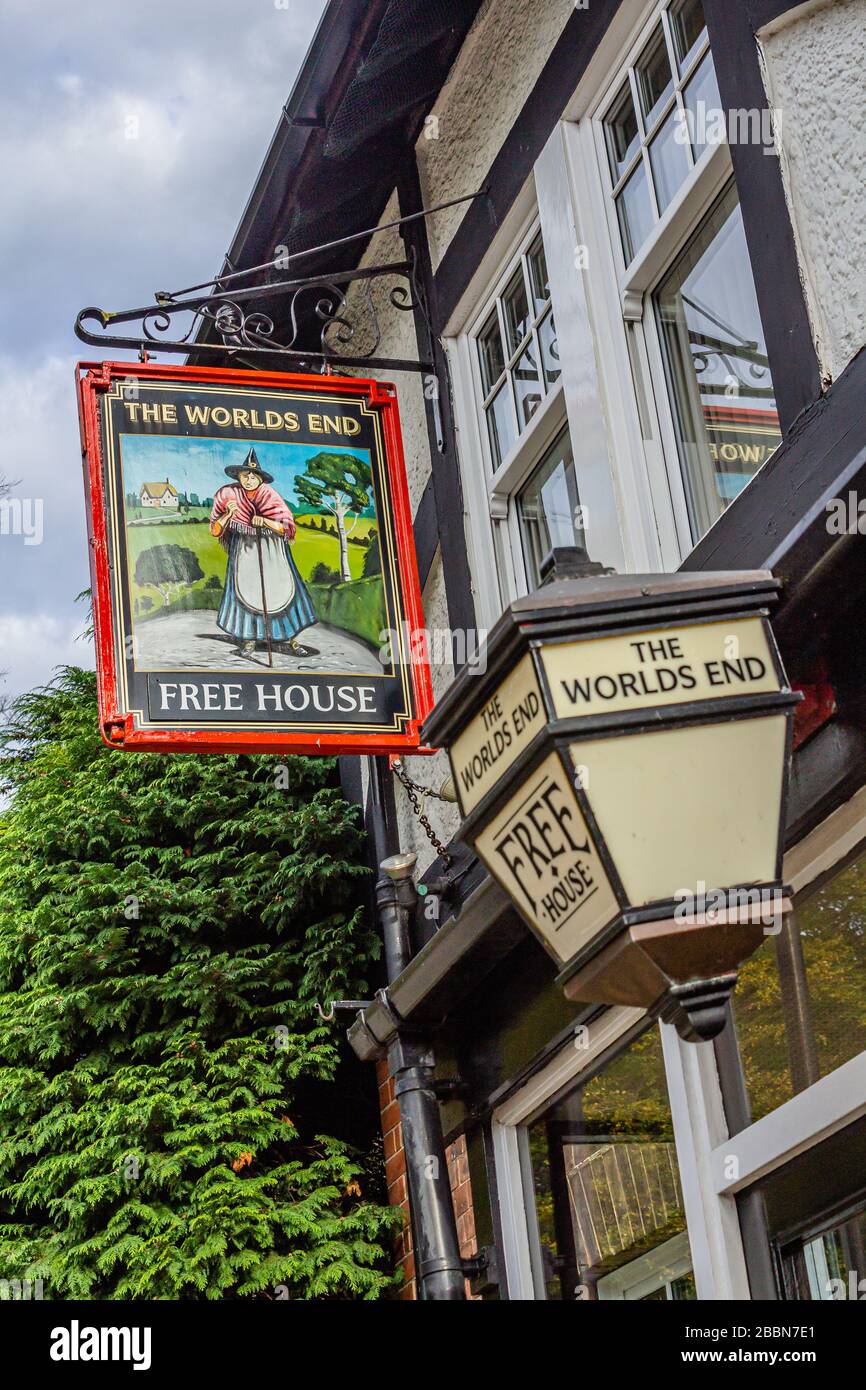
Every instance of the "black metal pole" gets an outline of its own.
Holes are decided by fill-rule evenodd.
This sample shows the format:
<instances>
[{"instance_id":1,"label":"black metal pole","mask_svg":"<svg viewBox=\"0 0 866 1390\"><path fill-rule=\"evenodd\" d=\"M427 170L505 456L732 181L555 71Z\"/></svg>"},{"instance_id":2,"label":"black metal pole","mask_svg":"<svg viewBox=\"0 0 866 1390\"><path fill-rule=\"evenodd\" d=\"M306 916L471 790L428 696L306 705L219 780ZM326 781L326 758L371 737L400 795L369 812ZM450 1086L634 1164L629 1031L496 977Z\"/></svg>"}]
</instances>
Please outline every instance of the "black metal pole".
<instances>
[{"instance_id":1,"label":"black metal pole","mask_svg":"<svg viewBox=\"0 0 866 1390\"><path fill-rule=\"evenodd\" d=\"M422 1040L398 1035L389 1048L388 1061L400 1109L402 1135L413 1219L416 1271L423 1298L432 1301L465 1301L465 1276L460 1255L454 1210L438 1104L434 1086L435 1057L430 1046Z\"/></svg>"},{"instance_id":2,"label":"black metal pole","mask_svg":"<svg viewBox=\"0 0 866 1390\"><path fill-rule=\"evenodd\" d=\"M423 1299L434 1301L465 1301L465 1276L460 1255L439 1107L434 1084L435 1058L430 1042L398 1031L388 1047L388 1063L399 1105L416 1261L416 1274ZM411 853L378 857L388 845L384 785L385 768L384 759L368 758L370 834L381 872L376 887L377 910L384 946L388 983L393 983L411 961L410 914L417 900L413 874L417 856Z\"/></svg>"}]
</instances>

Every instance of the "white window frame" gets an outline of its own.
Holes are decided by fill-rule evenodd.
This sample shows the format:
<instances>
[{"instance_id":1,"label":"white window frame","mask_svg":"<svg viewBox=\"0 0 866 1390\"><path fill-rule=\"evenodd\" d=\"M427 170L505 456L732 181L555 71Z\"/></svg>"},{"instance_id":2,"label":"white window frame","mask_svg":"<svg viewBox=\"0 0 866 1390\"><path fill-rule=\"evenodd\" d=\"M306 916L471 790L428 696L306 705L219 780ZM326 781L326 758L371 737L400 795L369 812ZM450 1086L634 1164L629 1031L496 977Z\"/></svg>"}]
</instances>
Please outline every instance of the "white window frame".
<instances>
[{"instance_id":1,"label":"white window frame","mask_svg":"<svg viewBox=\"0 0 866 1390\"><path fill-rule=\"evenodd\" d=\"M699 1299L749 1298L747 1275L734 1197L714 1191L710 1171L710 1155L727 1134L712 1044L682 1043L671 1026L660 1024L675 1143L696 1287ZM633 1029L645 1014L641 1009L617 1007L607 1010L589 1026L588 1035L565 1045L545 1067L493 1111L492 1134L497 1176L507 1292L509 1300L527 1301L545 1298L534 1197L527 1184L527 1126Z\"/></svg>"},{"instance_id":2,"label":"white window frame","mask_svg":"<svg viewBox=\"0 0 866 1390\"><path fill-rule=\"evenodd\" d=\"M625 536L623 517L635 518L649 504L645 498L632 508L630 496L619 489L586 293L585 273L575 269L575 252L579 239L562 129L556 127L530 177L445 328L443 336L453 384L456 431L465 499L465 527L479 624L491 628L506 604L526 592L526 573L514 498L561 429L568 424L589 559L617 570L658 568L658 563L632 551ZM545 250L562 373L507 457L495 471L479 399L480 378L474 338L486 321L493 299L510 282L517 254L529 243L540 225Z\"/></svg>"},{"instance_id":3,"label":"white window frame","mask_svg":"<svg viewBox=\"0 0 866 1390\"><path fill-rule=\"evenodd\" d=\"M608 345L619 364L619 373L610 373L612 419L623 410L640 421L644 462L651 492L656 531L661 568L673 571L694 547L681 460L662 346L652 306L652 295L734 175L728 144L708 145L696 160L688 146L689 173L631 263L626 264L613 194L614 185L609 167L604 121L660 20L666 31L671 0L653 0L641 7L613 68L595 74L593 90L583 90L567 112L566 135L575 186L587 239L598 258L598 273L592 276L588 287L596 319L608 321ZM706 45L693 58L687 71L690 77L712 46ZM668 101L681 102L675 76L675 96ZM623 371L628 377L627 387L620 386Z\"/></svg>"},{"instance_id":4,"label":"white window frame","mask_svg":"<svg viewBox=\"0 0 866 1390\"><path fill-rule=\"evenodd\" d=\"M451 343L453 367L459 384L458 431L469 446L462 451L464 482L468 495L471 533L475 517L485 515L493 563L478 567L488 572L484 588L492 591L494 611L487 611L487 622L490 627L506 603L527 591L527 578L515 498L551 444L568 423L562 377L547 390L538 409L498 466L493 459L483 404L484 398L477 339L490 317L492 307L508 287L531 244L542 230L538 208L533 204L530 213L522 218L519 232L501 259L501 268L456 340ZM556 303L551 308L556 323Z\"/></svg>"}]
</instances>

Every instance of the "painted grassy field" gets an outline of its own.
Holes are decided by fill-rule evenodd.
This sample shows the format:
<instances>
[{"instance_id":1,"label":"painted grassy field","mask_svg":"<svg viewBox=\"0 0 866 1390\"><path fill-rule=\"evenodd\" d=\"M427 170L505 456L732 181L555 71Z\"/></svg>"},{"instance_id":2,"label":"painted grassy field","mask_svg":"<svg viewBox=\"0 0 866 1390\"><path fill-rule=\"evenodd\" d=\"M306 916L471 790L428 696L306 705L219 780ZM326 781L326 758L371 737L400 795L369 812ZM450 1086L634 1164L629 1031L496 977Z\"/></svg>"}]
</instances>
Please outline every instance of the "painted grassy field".
<instances>
[{"instance_id":1,"label":"painted grassy field","mask_svg":"<svg viewBox=\"0 0 866 1390\"><path fill-rule=\"evenodd\" d=\"M149 525L157 524L161 521L193 518L197 520L209 520L211 511L210 507L190 506L185 513L178 509L164 509L127 505L125 511L127 521L138 522L145 522Z\"/></svg>"},{"instance_id":2,"label":"painted grassy field","mask_svg":"<svg viewBox=\"0 0 866 1390\"><path fill-rule=\"evenodd\" d=\"M147 597L152 603L151 614L163 607L163 596L153 585L139 585L134 578L136 563L141 553L153 546L173 544L187 548L197 556L204 578L195 582L180 599L171 603L172 610L185 607L219 607L228 557L207 525L165 522L159 525L137 526L127 530L133 603ZM323 563L333 570L339 570L339 543L335 535L298 526L293 549L295 562L302 577L307 580L316 564ZM366 547L349 544L348 551L350 569L353 579L361 578ZM206 587L210 576L218 577L220 588ZM360 519L359 529L364 527L364 519Z\"/></svg>"},{"instance_id":3,"label":"painted grassy field","mask_svg":"<svg viewBox=\"0 0 866 1390\"><path fill-rule=\"evenodd\" d=\"M320 529L323 518L329 532L336 535L336 523L333 517L328 515L295 514L295 521L300 529ZM359 517L356 522L349 521L346 526L351 540L366 537L372 531L376 530L376 522L374 518Z\"/></svg>"}]
</instances>

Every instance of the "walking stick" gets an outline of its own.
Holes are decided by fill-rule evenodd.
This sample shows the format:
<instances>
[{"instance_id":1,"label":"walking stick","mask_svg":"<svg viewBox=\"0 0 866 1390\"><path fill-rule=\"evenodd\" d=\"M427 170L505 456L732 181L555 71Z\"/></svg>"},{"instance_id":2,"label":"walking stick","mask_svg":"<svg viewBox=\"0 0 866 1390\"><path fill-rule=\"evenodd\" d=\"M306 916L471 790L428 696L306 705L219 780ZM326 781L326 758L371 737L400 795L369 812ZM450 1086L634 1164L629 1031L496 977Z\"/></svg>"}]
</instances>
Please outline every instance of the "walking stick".
<instances>
[{"instance_id":1,"label":"walking stick","mask_svg":"<svg viewBox=\"0 0 866 1390\"><path fill-rule=\"evenodd\" d=\"M257 529L256 534L262 594L262 606L269 667L273 667L273 660L270 627L266 596L262 549L262 539L261 530Z\"/></svg>"}]
</instances>

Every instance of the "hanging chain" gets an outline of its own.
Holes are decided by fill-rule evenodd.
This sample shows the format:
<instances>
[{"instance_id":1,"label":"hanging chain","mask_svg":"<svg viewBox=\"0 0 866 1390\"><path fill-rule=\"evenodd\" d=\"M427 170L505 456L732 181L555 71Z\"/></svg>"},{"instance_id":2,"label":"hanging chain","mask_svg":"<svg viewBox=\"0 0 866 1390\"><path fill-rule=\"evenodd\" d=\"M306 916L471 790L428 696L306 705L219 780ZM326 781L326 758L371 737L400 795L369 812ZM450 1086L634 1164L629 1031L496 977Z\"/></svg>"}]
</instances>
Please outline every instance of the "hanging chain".
<instances>
[{"instance_id":1,"label":"hanging chain","mask_svg":"<svg viewBox=\"0 0 866 1390\"><path fill-rule=\"evenodd\" d=\"M429 787L425 787L412 780L404 769L402 761L398 759L392 765L394 773L405 789L409 800L416 815L430 842L447 864L452 864L452 857L443 843L437 836L423 810L423 802L428 796L450 804L450 798L444 796ZM419 801L419 792L423 799Z\"/></svg>"}]
</instances>

